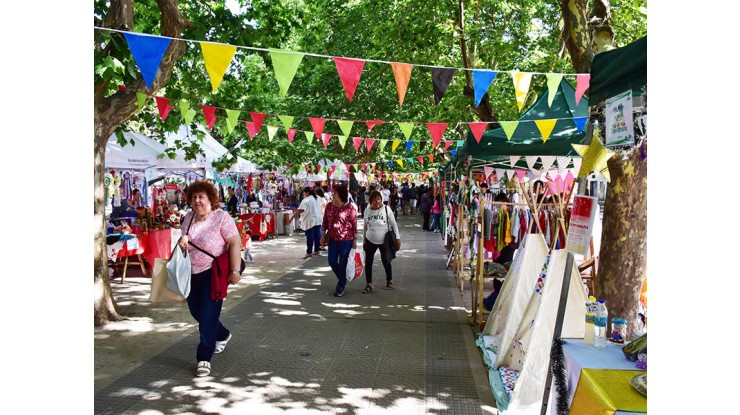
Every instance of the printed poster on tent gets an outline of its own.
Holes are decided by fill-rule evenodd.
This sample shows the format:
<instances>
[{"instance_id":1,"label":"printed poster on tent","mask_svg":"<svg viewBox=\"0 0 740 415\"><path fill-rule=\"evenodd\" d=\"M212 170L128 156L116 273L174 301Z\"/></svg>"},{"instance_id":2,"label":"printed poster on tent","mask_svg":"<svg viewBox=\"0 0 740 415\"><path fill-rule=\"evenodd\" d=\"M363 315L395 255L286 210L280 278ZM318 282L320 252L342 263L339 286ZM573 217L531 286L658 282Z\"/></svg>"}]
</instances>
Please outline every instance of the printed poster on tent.
<instances>
[{"instance_id":1,"label":"printed poster on tent","mask_svg":"<svg viewBox=\"0 0 740 415\"><path fill-rule=\"evenodd\" d=\"M573 254L586 256L588 253L589 245L594 226L598 206L596 197L577 195L574 199L568 230L565 249Z\"/></svg>"},{"instance_id":2,"label":"printed poster on tent","mask_svg":"<svg viewBox=\"0 0 740 415\"><path fill-rule=\"evenodd\" d=\"M634 143L633 118L632 93L631 90L611 98L606 101L606 146L616 146Z\"/></svg>"}]
</instances>

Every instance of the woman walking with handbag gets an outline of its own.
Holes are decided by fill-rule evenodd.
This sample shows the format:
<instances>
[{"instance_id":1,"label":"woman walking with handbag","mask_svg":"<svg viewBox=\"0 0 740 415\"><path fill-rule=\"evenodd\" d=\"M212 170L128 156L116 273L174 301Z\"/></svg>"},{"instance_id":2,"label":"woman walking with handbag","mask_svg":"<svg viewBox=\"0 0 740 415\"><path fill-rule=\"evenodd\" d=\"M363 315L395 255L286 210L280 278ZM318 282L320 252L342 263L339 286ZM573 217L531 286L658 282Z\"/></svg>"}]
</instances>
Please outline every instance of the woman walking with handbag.
<instances>
[{"instance_id":1,"label":"woman walking with handbag","mask_svg":"<svg viewBox=\"0 0 740 415\"><path fill-rule=\"evenodd\" d=\"M372 191L369 197L370 205L366 210L364 216L365 221L363 246L365 253L365 262L366 286L361 293L370 293L373 291L372 278L372 271L373 259L375 252L379 249L381 253L381 259L386 275L386 289L393 289L392 274L392 267L391 262L393 258L386 246L386 234L392 230L395 234L395 250L400 249L400 236L395 216L382 202L382 197L381 193L377 191Z\"/></svg>"},{"instance_id":2,"label":"woman walking with handbag","mask_svg":"<svg viewBox=\"0 0 740 415\"><path fill-rule=\"evenodd\" d=\"M338 280L335 290L334 296L339 297L343 296L347 280L346 268L350 250L356 248L357 220L357 211L348 203L348 191L346 185L335 186L332 196L332 203L327 205L323 219L322 227L324 234L321 240L321 246L328 246L328 262Z\"/></svg>"},{"instance_id":3,"label":"woman walking with handbag","mask_svg":"<svg viewBox=\"0 0 740 415\"><path fill-rule=\"evenodd\" d=\"M228 281L233 284L239 282L241 275L241 242L238 229L230 215L219 207L218 193L214 185L206 181L196 181L187 188L187 199L193 210L186 215L183 220L185 234L180 239L178 244L183 251L187 250L191 261L191 290L187 300L190 313L199 324L200 342L197 348L196 357L197 364L196 376L201 377L210 375L212 355L223 351L231 337L230 331L223 326L219 319L223 304L223 300L214 300L211 295L212 271L214 260L210 255L218 257L228 250L231 269Z\"/></svg>"}]
</instances>

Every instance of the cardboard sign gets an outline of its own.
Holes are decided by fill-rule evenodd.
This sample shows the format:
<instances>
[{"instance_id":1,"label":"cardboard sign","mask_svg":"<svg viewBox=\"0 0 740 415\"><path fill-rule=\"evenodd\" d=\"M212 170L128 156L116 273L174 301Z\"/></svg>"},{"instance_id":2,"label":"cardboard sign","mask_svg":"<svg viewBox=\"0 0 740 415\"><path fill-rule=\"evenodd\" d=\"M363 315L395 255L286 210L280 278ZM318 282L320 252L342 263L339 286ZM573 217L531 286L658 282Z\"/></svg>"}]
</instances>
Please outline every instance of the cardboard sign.
<instances>
[{"instance_id":1,"label":"cardboard sign","mask_svg":"<svg viewBox=\"0 0 740 415\"><path fill-rule=\"evenodd\" d=\"M590 239L593 231L596 214L598 210L597 197L577 195L574 199L566 242L566 250L575 254L584 256L588 254Z\"/></svg>"}]
</instances>

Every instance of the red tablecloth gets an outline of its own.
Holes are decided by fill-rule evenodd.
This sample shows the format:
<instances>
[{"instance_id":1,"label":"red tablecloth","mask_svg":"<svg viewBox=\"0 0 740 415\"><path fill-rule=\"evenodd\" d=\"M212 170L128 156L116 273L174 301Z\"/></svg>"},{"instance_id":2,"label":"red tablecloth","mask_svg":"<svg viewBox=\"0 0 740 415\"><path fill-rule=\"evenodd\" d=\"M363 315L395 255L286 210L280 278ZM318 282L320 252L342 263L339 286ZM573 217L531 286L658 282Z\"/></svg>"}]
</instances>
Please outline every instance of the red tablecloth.
<instances>
[{"instance_id":1,"label":"red tablecloth","mask_svg":"<svg viewBox=\"0 0 740 415\"><path fill-rule=\"evenodd\" d=\"M172 244L177 242L182 232L180 229L165 229L163 230L152 230L139 236L139 243L144 249L144 258L148 264L153 266L155 258L169 259L173 248Z\"/></svg>"},{"instance_id":2,"label":"red tablecloth","mask_svg":"<svg viewBox=\"0 0 740 415\"><path fill-rule=\"evenodd\" d=\"M249 228L252 232L252 236L253 240L257 238L261 241L265 239L268 234L275 234L275 215L271 213L269 214L242 214L238 216ZM267 220L267 231L264 233L260 233L260 224L263 219ZM269 221L265 218L269 216Z\"/></svg>"}]
</instances>

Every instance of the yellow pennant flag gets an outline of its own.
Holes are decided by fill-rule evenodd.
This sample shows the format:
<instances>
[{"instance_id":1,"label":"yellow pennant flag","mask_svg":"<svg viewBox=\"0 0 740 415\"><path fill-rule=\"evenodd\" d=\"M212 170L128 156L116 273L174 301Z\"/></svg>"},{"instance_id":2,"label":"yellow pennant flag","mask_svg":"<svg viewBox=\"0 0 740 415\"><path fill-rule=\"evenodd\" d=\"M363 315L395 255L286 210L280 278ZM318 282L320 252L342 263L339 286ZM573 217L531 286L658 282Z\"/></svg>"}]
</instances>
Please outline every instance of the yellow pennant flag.
<instances>
[{"instance_id":1,"label":"yellow pennant flag","mask_svg":"<svg viewBox=\"0 0 740 415\"><path fill-rule=\"evenodd\" d=\"M546 142L553 130L557 120L555 119L547 119L543 120L535 120L535 123L539 130L542 135L543 143Z\"/></svg>"},{"instance_id":2,"label":"yellow pennant flag","mask_svg":"<svg viewBox=\"0 0 740 415\"><path fill-rule=\"evenodd\" d=\"M403 159L397 159L396 161L402 168L403 166Z\"/></svg>"},{"instance_id":3,"label":"yellow pennant flag","mask_svg":"<svg viewBox=\"0 0 740 415\"><path fill-rule=\"evenodd\" d=\"M394 152L399 145L400 145L401 141L402 140L393 140L392 145L392 151Z\"/></svg>"},{"instance_id":4,"label":"yellow pennant flag","mask_svg":"<svg viewBox=\"0 0 740 415\"><path fill-rule=\"evenodd\" d=\"M228 68L236 50L236 46L212 43L200 42L205 65L211 81L213 93L214 91L215 93L225 73Z\"/></svg>"},{"instance_id":5,"label":"yellow pennant flag","mask_svg":"<svg viewBox=\"0 0 740 415\"><path fill-rule=\"evenodd\" d=\"M516 98L519 110L521 111L525 103L527 94L529 90L533 73L523 72L515 72L511 74L513 79L515 90Z\"/></svg>"}]
</instances>

